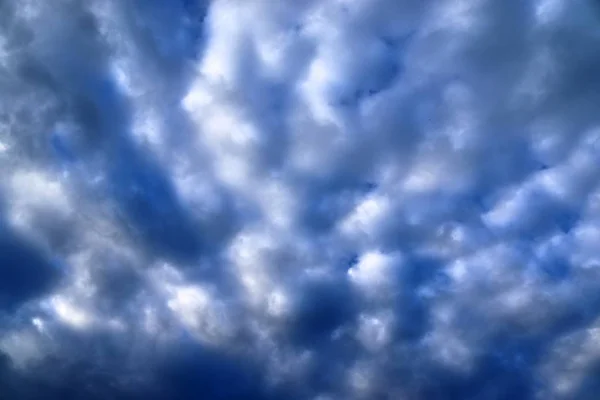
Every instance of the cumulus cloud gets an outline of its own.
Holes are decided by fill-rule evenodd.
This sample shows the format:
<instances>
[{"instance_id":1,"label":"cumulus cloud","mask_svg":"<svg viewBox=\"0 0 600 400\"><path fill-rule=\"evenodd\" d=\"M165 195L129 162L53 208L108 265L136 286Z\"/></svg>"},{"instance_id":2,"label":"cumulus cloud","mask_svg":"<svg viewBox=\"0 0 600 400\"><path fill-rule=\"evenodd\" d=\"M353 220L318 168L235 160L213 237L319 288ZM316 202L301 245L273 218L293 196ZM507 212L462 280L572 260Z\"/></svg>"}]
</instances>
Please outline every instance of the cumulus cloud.
<instances>
[{"instance_id":1,"label":"cumulus cloud","mask_svg":"<svg viewBox=\"0 0 600 400\"><path fill-rule=\"evenodd\" d=\"M597 116L600 31L600 7L591 0L464 1L448 0L205 1L23 0L0 3L0 391L11 399L70 398L158 399L221 398L270 399L595 399L598 374L598 314L600 309L599 190L600 122Z\"/></svg>"}]
</instances>

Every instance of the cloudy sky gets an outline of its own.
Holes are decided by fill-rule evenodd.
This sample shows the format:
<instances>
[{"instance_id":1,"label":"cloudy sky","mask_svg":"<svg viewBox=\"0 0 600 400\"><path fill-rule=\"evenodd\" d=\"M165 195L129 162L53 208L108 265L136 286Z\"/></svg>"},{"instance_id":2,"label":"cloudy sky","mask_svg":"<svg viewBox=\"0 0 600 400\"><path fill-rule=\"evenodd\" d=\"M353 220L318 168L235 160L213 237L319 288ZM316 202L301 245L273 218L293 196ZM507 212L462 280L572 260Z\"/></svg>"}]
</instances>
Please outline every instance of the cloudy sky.
<instances>
[{"instance_id":1,"label":"cloudy sky","mask_svg":"<svg viewBox=\"0 0 600 400\"><path fill-rule=\"evenodd\" d=\"M160 400L219 399L282 400L537 400L598 399L600 378L600 3L590 0L0 0L0 398L9 400L68 399Z\"/></svg>"}]
</instances>

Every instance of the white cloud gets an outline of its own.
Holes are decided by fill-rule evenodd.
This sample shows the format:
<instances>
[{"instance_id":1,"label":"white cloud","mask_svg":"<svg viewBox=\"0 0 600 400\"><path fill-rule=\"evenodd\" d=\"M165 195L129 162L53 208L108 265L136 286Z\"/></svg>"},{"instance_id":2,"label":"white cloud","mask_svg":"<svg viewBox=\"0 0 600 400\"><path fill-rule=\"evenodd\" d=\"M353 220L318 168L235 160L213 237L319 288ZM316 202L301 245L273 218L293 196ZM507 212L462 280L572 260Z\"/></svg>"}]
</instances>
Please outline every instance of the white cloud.
<instances>
[{"instance_id":1,"label":"white cloud","mask_svg":"<svg viewBox=\"0 0 600 400\"><path fill-rule=\"evenodd\" d=\"M390 343L392 336L393 322L394 324L393 316L391 312L382 311L374 315L361 315L359 319L357 335L359 342L370 351L378 351L384 348Z\"/></svg>"},{"instance_id":2,"label":"white cloud","mask_svg":"<svg viewBox=\"0 0 600 400\"><path fill-rule=\"evenodd\" d=\"M451 384L457 397L480 393L507 397L515 385L535 392L535 379L552 382L539 398L583 398L597 359L596 317L600 296L598 142L598 10L587 1L469 1L359 0L130 2L61 0L51 7L38 1L10 1L0 7L0 235L0 262L22 260L26 268L54 268L57 280L0 267L0 304L12 305L0 311L0 348L20 370L37 374L50 356L73 361L85 344L98 350L83 356L100 370L110 363L101 355L105 350L133 371L142 371L159 386L169 384L152 374L194 345L221 358L248 361L271 392L319 399L393 397L431 398ZM142 361L148 353L156 363L156 371ZM527 367L505 366L518 359Z\"/></svg>"},{"instance_id":3,"label":"white cloud","mask_svg":"<svg viewBox=\"0 0 600 400\"><path fill-rule=\"evenodd\" d=\"M369 296L378 296L387 294L394 289L396 278L399 274L398 269L402 268L402 257L398 254L383 254L377 251L370 251L361 255L356 265L352 267L348 270L348 276L352 282Z\"/></svg>"}]
</instances>

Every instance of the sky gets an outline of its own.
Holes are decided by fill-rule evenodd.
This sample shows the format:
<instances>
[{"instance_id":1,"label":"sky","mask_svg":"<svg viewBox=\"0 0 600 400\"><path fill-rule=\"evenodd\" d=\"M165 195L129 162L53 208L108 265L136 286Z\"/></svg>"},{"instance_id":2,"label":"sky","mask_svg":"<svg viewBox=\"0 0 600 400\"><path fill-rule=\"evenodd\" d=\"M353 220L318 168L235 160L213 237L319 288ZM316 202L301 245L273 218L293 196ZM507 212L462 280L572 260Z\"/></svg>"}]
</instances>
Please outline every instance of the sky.
<instances>
[{"instance_id":1,"label":"sky","mask_svg":"<svg viewBox=\"0 0 600 400\"><path fill-rule=\"evenodd\" d=\"M160 400L219 399L274 400L596 400L600 382L600 2L585 0L0 0L0 398L9 400L68 399Z\"/></svg>"}]
</instances>

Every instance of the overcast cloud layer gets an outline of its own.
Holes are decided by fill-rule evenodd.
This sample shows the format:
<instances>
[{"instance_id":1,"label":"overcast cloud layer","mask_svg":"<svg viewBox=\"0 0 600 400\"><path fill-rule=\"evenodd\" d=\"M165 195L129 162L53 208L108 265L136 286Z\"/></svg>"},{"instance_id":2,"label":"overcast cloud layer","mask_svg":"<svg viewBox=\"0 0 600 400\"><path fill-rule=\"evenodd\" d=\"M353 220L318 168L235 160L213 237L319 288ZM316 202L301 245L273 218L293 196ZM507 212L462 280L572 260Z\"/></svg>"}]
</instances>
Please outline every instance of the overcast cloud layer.
<instances>
[{"instance_id":1,"label":"overcast cloud layer","mask_svg":"<svg viewBox=\"0 0 600 400\"><path fill-rule=\"evenodd\" d=\"M5 0L0 2L0 399L295 399L299 400L598 399L600 383L600 3L587 0L99 0Z\"/></svg>"}]
</instances>

